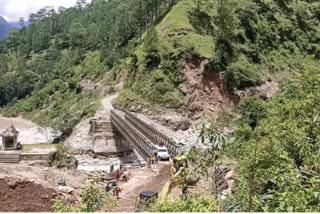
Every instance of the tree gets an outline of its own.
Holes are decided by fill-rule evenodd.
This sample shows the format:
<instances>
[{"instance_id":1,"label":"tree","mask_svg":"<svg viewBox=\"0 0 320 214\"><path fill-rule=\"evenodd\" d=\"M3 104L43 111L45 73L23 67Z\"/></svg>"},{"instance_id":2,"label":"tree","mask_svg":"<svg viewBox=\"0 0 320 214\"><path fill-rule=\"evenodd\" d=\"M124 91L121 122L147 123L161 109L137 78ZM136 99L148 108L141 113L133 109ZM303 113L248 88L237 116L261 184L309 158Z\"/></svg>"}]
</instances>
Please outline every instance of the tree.
<instances>
[{"instance_id":1,"label":"tree","mask_svg":"<svg viewBox=\"0 0 320 214\"><path fill-rule=\"evenodd\" d=\"M76 3L76 8L80 10L86 7L87 3L86 0L77 0Z\"/></svg>"},{"instance_id":2,"label":"tree","mask_svg":"<svg viewBox=\"0 0 320 214\"><path fill-rule=\"evenodd\" d=\"M22 17L20 17L19 20L19 24L22 29L25 25L24 22L24 18Z\"/></svg>"},{"instance_id":3,"label":"tree","mask_svg":"<svg viewBox=\"0 0 320 214\"><path fill-rule=\"evenodd\" d=\"M67 9L65 7L61 6L59 6L58 9L58 13L61 13L65 11Z\"/></svg>"},{"instance_id":4,"label":"tree","mask_svg":"<svg viewBox=\"0 0 320 214\"><path fill-rule=\"evenodd\" d=\"M188 160L190 164L194 170L192 170L189 176L192 177L194 176L199 183L201 177L206 180L210 182L210 189L214 195L217 203L216 208L217 206L218 212L220 208L219 202L220 198L216 175L215 173L218 171L219 165L218 161L221 157L220 153L228 143L226 136L225 136L219 132L216 127L215 122L204 122L202 128L200 135L201 143L206 149L203 149L194 147L190 149L187 155Z\"/></svg>"}]
</instances>

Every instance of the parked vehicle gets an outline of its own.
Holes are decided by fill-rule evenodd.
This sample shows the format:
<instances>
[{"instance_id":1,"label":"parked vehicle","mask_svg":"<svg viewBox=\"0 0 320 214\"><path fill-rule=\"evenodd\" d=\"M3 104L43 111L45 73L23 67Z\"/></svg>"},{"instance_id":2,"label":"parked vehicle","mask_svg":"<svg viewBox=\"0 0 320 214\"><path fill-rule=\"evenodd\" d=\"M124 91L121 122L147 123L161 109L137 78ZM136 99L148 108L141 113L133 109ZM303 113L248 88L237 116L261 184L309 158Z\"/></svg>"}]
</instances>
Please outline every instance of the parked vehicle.
<instances>
[{"instance_id":1,"label":"parked vehicle","mask_svg":"<svg viewBox=\"0 0 320 214\"><path fill-rule=\"evenodd\" d=\"M159 156L159 160L169 160L170 158L170 156L166 147L164 146L159 146L155 145L154 148L155 146L155 150L158 156Z\"/></svg>"}]
</instances>

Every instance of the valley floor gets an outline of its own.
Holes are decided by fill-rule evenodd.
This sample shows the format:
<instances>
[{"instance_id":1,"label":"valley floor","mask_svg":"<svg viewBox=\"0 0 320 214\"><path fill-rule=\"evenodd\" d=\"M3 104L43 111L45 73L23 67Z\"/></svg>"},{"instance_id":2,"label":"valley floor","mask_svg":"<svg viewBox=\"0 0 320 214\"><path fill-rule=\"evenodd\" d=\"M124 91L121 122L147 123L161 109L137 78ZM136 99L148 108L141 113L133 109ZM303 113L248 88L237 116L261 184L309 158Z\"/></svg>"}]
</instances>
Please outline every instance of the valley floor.
<instances>
[{"instance_id":1,"label":"valley floor","mask_svg":"<svg viewBox=\"0 0 320 214\"><path fill-rule=\"evenodd\" d=\"M6 202L6 207L0 206L0 212L9 211L34 211L52 211L51 206L53 205L52 200L53 196L62 195L70 196L76 200L79 200L80 189L84 186L84 178L87 176L85 172L77 170L64 170L46 166L46 163L37 161L31 162L25 162L23 161L18 164L8 164L0 163L0 186L9 190L0 194L3 200L8 197L19 198L19 201L14 201L12 207ZM135 209L135 202L134 198L142 192L147 190L156 191L160 191L169 177L170 166L171 162L159 162L161 163L154 168L134 168L128 169L130 176L128 182L119 182L119 185L122 190L118 202L118 206L113 210L116 212L133 212ZM67 185L72 191L70 194L66 193L59 188L57 183L59 178L65 178ZM41 209L39 206L32 207L20 202L21 200L28 201L28 198L40 200L39 204L44 205ZM20 190L26 186L25 192ZM30 187L37 187L37 190L33 189Z\"/></svg>"}]
</instances>

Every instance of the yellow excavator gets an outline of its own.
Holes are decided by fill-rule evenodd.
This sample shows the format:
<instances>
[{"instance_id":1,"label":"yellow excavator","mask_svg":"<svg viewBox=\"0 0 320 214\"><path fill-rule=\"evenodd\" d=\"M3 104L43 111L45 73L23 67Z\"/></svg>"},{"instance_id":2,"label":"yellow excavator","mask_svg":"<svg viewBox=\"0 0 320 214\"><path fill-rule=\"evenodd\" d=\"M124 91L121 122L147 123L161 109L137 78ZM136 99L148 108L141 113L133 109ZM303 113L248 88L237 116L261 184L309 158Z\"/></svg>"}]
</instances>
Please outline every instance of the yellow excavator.
<instances>
[{"instance_id":1,"label":"yellow excavator","mask_svg":"<svg viewBox=\"0 0 320 214\"><path fill-rule=\"evenodd\" d=\"M140 210L141 212L141 207L139 208L140 203L142 202L146 203L146 200L150 202L154 201L154 198L158 198L158 202L161 204L165 203L167 200L168 196L173 188L181 184L186 184L182 189L183 193L187 191L187 184L193 184L196 182L195 181L191 179L187 179L187 176L189 172L188 166L188 162L186 157L182 155L183 156L176 156L173 160L173 164L170 170L170 177L163 187L159 194L158 193L149 191L141 193L139 197L140 197L140 201L138 204L138 211Z\"/></svg>"},{"instance_id":2,"label":"yellow excavator","mask_svg":"<svg viewBox=\"0 0 320 214\"><path fill-rule=\"evenodd\" d=\"M169 180L167 181L159 194L159 198L158 198L160 203L165 203L172 189L177 186L184 183L187 185L188 184L194 183L194 181L190 179L187 179L187 175L189 174L188 163L187 158L183 155L181 156L176 156L173 160L173 165L171 168L171 173ZM183 193L187 191L186 187L181 189Z\"/></svg>"}]
</instances>

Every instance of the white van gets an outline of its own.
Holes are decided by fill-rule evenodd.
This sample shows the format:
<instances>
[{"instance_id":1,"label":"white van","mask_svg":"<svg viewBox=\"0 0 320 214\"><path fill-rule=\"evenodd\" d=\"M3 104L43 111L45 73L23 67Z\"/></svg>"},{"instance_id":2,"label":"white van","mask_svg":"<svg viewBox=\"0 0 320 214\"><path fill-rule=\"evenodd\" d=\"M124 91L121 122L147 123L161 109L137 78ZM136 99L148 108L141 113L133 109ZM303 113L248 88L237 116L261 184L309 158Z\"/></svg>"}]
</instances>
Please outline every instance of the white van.
<instances>
[{"instance_id":1,"label":"white van","mask_svg":"<svg viewBox=\"0 0 320 214\"><path fill-rule=\"evenodd\" d=\"M166 147L164 146L159 146L155 145L154 148L155 146L155 151L156 151L159 157L159 160L169 160L170 158L170 156Z\"/></svg>"}]
</instances>

